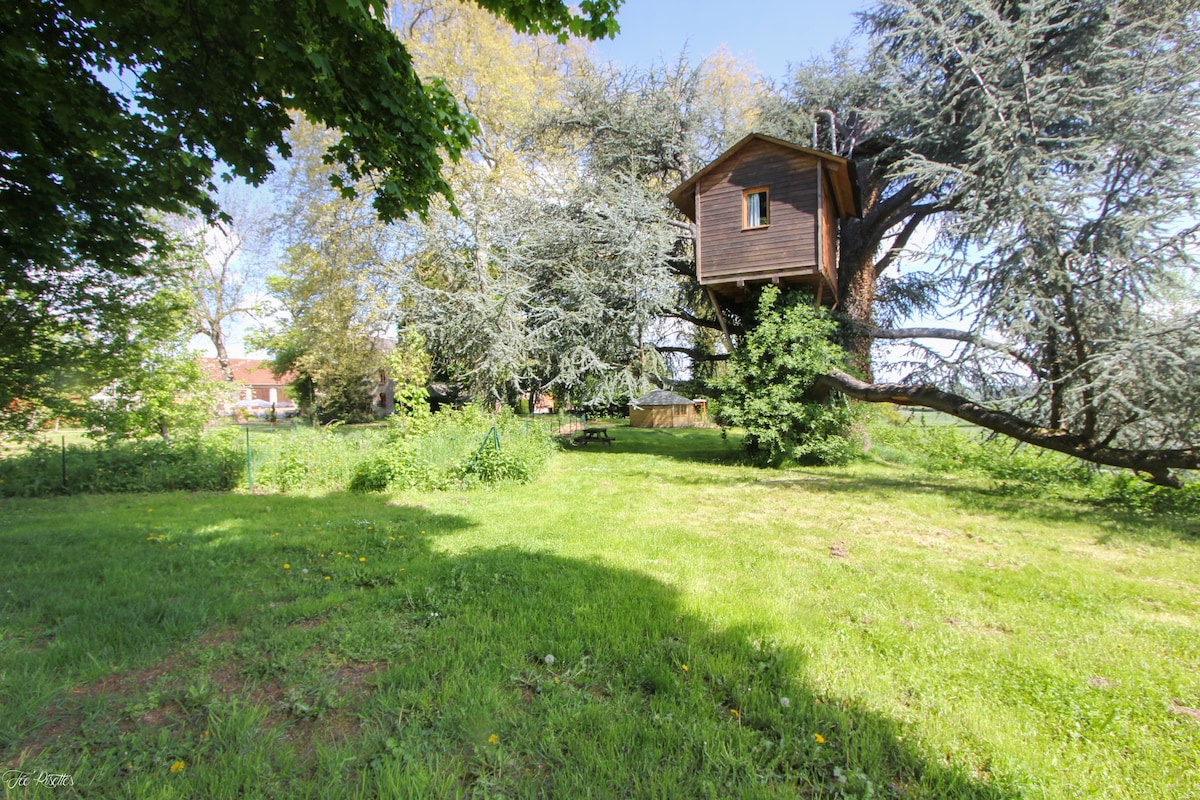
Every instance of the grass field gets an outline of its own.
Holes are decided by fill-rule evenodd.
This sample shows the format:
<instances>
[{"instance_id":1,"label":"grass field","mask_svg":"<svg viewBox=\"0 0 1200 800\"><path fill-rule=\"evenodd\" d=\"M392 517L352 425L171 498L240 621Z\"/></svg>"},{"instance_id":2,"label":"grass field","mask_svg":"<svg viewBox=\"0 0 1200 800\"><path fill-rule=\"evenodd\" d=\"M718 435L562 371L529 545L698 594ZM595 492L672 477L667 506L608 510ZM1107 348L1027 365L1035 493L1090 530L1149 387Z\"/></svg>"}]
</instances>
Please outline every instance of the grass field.
<instances>
[{"instance_id":1,"label":"grass field","mask_svg":"<svg viewBox=\"0 0 1200 800\"><path fill-rule=\"evenodd\" d=\"M658 797L1197 798L1200 786L1200 522L1117 517L1058 492L1012 491L969 478L933 477L885 464L765 472L736 464L735 444L713 431L640 431L618 427L612 448L568 447L533 484L482 491L384 495L160 494L1 501L0 758L8 797ZM42 772L70 776L71 787L37 785Z\"/></svg>"}]
</instances>

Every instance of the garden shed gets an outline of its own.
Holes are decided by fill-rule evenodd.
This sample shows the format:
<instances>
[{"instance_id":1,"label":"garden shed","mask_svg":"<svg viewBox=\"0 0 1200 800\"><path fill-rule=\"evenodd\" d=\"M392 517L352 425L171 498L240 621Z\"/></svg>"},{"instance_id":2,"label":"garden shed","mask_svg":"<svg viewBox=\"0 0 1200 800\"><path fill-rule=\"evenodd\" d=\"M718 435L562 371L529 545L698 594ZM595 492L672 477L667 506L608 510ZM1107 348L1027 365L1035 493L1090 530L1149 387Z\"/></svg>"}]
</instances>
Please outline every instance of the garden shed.
<instances>
[{"instance_id":1,"label":"garden shed","mask_svg":"<svg viewBox=\"0 0 1200 800\"><path fill-rule=\"evenodd\" d=\"M696 408L693 400L663 389L658 389L632 401L630 405L630 427L659 428L671 428L694 427L696 423Z\"/></svg>"}]
</instances>

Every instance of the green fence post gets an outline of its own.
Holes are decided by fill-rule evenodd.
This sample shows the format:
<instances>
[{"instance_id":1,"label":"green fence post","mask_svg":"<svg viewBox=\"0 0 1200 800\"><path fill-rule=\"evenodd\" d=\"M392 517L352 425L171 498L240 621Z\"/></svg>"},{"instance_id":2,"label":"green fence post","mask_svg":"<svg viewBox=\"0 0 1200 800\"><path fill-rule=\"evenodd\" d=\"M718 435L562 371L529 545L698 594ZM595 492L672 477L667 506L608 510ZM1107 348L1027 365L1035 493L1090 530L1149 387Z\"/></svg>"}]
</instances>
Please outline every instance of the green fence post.
<instances>
[{"instance_id":1,"label":"green fence post","mask_svg":"<svg viewBox=\"0 0 1200 800\"><path fill-rule=\"evenodd\" d=\"M251 494L253 491L252 470L251 457L250 434L249 426L245 428L246 440L246 454L247 472L248 490Z\"/></svg>"}]
</instances>

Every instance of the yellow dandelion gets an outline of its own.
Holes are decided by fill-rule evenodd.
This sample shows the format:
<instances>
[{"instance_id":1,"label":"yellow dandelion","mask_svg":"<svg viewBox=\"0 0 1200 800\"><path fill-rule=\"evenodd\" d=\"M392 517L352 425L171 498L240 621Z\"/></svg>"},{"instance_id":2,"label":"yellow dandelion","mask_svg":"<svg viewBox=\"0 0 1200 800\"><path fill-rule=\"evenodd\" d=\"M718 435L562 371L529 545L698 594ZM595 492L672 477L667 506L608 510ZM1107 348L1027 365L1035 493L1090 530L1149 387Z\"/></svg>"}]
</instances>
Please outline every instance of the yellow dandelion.
<instances>
[{"instance_id":1,"label":"yellow dandelion","mask_svg":"<svg viewBox=\"0 0 1200 800\"><path fill-rule=\"evenodd\" d=\"M327 575L325 577L324 575L324 580L328 581L331 580L331 577Z\"/></svg>"},{"instance_id":2,"label":"yellow dandelion","mask_svg":"<svg viewBox=\"0 0 1200 800\"><path fill-rule=\"evenodd\" d=\"M488 741L489 744L496 744L498 741L498 735L494 734L489 736Z\"/></svg>"},{"instance_id":3,"label":"yellow dandelion","mask_svg":"<svg viewBox=\"0 0 1200 800\"><path fill-rule=\"evenodd\" d=\"M170 772L175 773L181 772L186 767L183 761L180 760L173 763L170 767Z\"/></svg>"},{"instance_id":4,"label":"yellow dandelion","mask_svg":"<svg viewBox=\"0 0 1200 800\"><path fill-rule=\"evenodd\" d=\"M689 667L685 664L683 665L681 665L682 670L685 672L689 671Z\"/></svg>"},{"instance_id":5,"label":"yellow dandelion","mask_svg":"<svg viewBox=\"0 0 1200 800\"><path fill-rule=\"evenodd\" d=\"M740 719L740 714L738 710L736 709L730 709L730 713L734 718L739 719Z\"/></svg>"},{"instance_id":6,"label":"yellow dandelion","mask_svg":"<svg viewBox=\"0 0 1200 800\"><path fill-rule=\"evenodd\" d=\"M817 733L814 736L814 740L819 744L824 744L826 740L821 734Z\"/></svg>"},{"instance_id":7,"label":"yellow dandelion","mask_svg":"<svg viewBox=\"0 0 1200 800\"><path fill-rule=\"evenodd\" d=\"M366 561L365 557L360 557L359 560L360 564L361 563Z\"/></svg>"},{"instance_id":8,"label":"yellow dandelion","mask_svg":"<svg viewBox=\"0 0 1200 800\"><path fill-rule=\"evenodd\" d=\"M282 567L286 570L291 568L291 567L289 563L285 563Z\"/></svg>"}]
</instances>

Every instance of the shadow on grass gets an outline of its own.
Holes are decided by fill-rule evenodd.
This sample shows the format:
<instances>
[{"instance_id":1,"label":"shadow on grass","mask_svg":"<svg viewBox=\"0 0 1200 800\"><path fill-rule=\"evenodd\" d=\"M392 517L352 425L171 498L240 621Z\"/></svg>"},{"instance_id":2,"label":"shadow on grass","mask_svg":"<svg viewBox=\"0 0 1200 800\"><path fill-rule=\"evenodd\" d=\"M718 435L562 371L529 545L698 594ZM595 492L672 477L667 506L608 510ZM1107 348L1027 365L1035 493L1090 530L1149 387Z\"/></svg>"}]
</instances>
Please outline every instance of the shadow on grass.
<instances>
[{"instance_id":1,"label":"shadow on grass","mask_svg":"<svg viewBox=\"0 0 1200 800\"><path fill-rule=\"evenodd\" d=\"M722 439L719 431L711 429L670 429L632 428L627 425L614 425L607 427L613 440L610 445L593 442L578 444L572 441L565 443L564 450L569 454L589 452L602 454L633 454L659 456L679 461L718 464L737 464L743 460L738 438L735 434Z\"/></svg>"},{"instance_id":2,"label":"shadow on grass","mask_svg":"<svg viewBox=\"0 0 1200 800\"><path fill-rule=\"evenodd\" d=\"M548 796L763 797L826 796L1014 797L1018 794L922 754L896 721L840 698L818 696L805 685L803 658L746 630L719 630L683 611L677 590L637 572L513 548L446 553L435 538L475 525L471 518L341 494L323 498L169 495L14 503L0 538L0 556L15 566L5 577L0 746L6 768L72 774L76 786L98 796L162 791L164 780L181 796Z\"/></svg>"},{"instance_id":3,"label":"shadow on grass","mask_svg":"<svg viewBox=\"0 0 1200 800\"><path fill-rule=\"evenodd\" d=\"M663 475L660 480L691 486L704 485L712 487L758 485L772 489L852 496L859 502L895 495L934 495L951 501L963 509L1051 523L1093 523L1102 532L1097 541L1128 540L1153 545L1179 543L1200 545L1200 520L1168 515L1138 515L1098 505L1080 497L1071 496L1071 488L1037 487L1021 483L1005 483L955 475L933 476L913 468L893 476L856 472L848 475L843 469L810 467L778 470L763 467L748 474L699 473Z\"/></svg>"}]
</instances>

